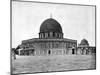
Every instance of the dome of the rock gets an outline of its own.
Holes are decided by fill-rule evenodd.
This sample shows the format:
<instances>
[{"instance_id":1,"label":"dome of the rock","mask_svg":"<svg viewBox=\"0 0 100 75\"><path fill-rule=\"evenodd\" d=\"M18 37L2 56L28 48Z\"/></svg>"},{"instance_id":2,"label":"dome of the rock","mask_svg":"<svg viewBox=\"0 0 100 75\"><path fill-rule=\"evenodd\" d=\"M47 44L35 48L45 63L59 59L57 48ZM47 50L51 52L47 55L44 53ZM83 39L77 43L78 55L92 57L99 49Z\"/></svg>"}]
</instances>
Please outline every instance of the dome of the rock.
<instances>
[{"instance_id":1,"label":"dome of the rock","mask_svg":"<svg viewBox=\"0 0 100 75\"><path fill-rule=\"evenodd\" d=\"M40 33L49 32L57 32L62 33L62 30L61 25L54 19L50 18L48 19L47 19L41 24L40 29Z\"/></svg>"}]
</instances>

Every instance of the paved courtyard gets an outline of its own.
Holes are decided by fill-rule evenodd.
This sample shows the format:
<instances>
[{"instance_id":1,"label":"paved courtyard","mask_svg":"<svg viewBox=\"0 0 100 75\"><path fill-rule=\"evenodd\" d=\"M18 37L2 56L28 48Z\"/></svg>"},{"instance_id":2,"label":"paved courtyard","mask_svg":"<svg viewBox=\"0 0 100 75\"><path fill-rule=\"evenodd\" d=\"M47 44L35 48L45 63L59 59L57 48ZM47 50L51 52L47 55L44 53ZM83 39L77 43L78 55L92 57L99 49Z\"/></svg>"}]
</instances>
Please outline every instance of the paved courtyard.
<instances>
[{"instance_id":1,"label":"paved courtyard","mask_svg":"<svg viewBox=\"0 0 100 75\"><path fill-rule=\"evenodd\" d=\"M63 71L67 70L65 71L72 70L87 69L95 69L95 56L93 55L56 55L54 56L17 56L17 59L15 60L12 59L12 71L14 74L21 73L30 73L43 72L58 71Z\"/></svg>"}]
</instances>

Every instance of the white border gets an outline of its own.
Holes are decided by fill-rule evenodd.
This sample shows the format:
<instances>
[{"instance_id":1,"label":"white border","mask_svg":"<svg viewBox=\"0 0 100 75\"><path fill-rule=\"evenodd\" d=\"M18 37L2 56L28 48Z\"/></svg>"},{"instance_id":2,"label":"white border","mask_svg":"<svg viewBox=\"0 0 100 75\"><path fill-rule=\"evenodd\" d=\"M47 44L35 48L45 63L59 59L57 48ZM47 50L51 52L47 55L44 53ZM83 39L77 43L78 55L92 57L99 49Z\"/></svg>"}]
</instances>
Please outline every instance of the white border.
<instances>
[{"instance_id":1,"label":"white border","mask_svg":"<svg viewBox=\"0 0 100 75\"><path fill-rule=\"evenodd\" d=\"M9 73L10 71L10 0L0 0L0 27L1 25L0 30L0 36L1 34L0 39L0 75L7 75L11 73ZM100 16L99 18L100 14L100 0L34 0L36 1L49 2L64 3L78 4L82 4L95 5L97 6L97 31L96 29L97 33L97 68L96 70L92 70L76 71L63 72L47 73L38 73L41 75L67 75L65 74L69 75L67 74L74 75L81 75L79 74L84 75L99 75L100 69L100 60L99 56L100 58L100 52L99 47L100 41L99 43L100 39L99 40L100 36L100 32L99 34L100 30ZM30 1L35 1L33 0L27 0Z\"/></svg>"}]
</instances>

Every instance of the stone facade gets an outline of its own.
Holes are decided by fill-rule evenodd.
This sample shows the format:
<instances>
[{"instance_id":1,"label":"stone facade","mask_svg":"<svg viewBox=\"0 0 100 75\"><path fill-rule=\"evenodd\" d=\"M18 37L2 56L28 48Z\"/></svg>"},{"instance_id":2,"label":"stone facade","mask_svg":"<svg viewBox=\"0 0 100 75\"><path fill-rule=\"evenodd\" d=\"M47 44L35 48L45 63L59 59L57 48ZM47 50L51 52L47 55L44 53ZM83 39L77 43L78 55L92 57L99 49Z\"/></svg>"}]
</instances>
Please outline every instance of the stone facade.
<instances>
[{"instance_id":1,"label":"stone facade","mask_svg":"<svg viewBox=\"0 0 100 75\"><path fill-rule=\"evenodd\" d=\"M77 54L86 55L96 54L96 47L90 46L89 45L88 41L85 39L81 40L81 43L78 45L77 50Z\"/></svg>"},{"instance_id":2,"label":"stone facade","mask_svg":"<svg viewBox=\"0 0 100 75\"><path fill-rule=\"evenodd\" d=\"M26 40L22 41L22 45L20 46L22 46L22 50L19 52L21 52L20 55L56 55L69 54L70 50L72 50L73 46L74 48L74 53L73 54L77 53L75 52L77 45L77 41L76 40L62 39L44 39L34 38L36 39ZM72 54L71 52L70 54Z\"/></svg>"},{"instance_id":3,"label":"stone facade","mask_svg":"<svg viewBox=\"0 0 100 75\"><path fill-rule=\"evenodd\" d=\"M89 55L96 54L96 47L89 46L87 47L77 47L77 54L84 55Z\"/></svg>"},{"instance_id":4,"label":"stone facade","mask_svg":"<svg viewBox=\"0 0 100 75\"><path fill-rule=\"evenodd\" d=\"M47 19L42 23L40 27L39 38L35 38L26 40L23 40L21 45L20 46L19 55L34 55L32 56L37 55L62 55L66 54L64 55L68 54L66 55L71 54L80 54L82 55L86 54L84 55L95 53L95 47L90 47L88 41L85 39L82 40L78 47L77 46L77 40L75 40L64 38L63 37L64 33L63 35L62 29L60 25L55 19L50 18L48 19Z\"/></svg>"},{"instance_id":5,"label":"stone facade","mask_svg":"<svg viewBox=\"0 0 100 75\"><path fill-rule=\"evenodd\" d=\"M63 38L63 34L62 29L60 25L55 19L50 18L48 19L47 19L42 23L40 27L39 38L35 38L27 40L23 40L21 46L20 45L21 49L19 53L19 55L55 55L70 54L76 54L77 40L74 40Z\"/></svg>"}]
</instances>

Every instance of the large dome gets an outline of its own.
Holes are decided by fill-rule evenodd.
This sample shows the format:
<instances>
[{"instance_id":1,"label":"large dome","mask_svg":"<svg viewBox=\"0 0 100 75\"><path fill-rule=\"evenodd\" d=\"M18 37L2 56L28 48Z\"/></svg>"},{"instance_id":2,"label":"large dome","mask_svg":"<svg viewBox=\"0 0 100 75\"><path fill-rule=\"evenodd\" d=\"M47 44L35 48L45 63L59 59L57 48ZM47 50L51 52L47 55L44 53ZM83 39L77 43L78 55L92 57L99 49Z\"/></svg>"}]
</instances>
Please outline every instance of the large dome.
<instances>
[{"instance_id":1,"label":"large dome","mask_svg":"<svg viewBox=\"0 0 100 75\"><path fill-rule=\"evenodd\" d=\"M55 19L50 18L48 19L47 19L41 24L40 29L40 33L49 32L55 32L62 33L62 29L60 25Z\"/></svg>"}]
</instances>

